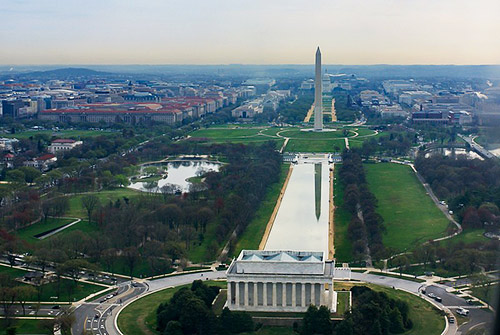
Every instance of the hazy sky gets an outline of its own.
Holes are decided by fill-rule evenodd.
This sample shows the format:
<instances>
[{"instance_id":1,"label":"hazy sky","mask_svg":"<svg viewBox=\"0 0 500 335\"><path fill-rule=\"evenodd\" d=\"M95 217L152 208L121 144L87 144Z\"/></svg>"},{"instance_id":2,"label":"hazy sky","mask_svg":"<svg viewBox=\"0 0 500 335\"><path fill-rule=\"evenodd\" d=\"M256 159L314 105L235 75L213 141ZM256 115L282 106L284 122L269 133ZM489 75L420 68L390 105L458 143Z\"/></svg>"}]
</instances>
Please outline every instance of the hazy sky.
<instances>
[{"instance_id":1,"label":"hazy sky","mask_svg":"<svg viewBox=\"0 0 500 335\"><path fill-rule=\"evenodd\" d=\"M11 0L0 0L0 64L226 64L233 63L256 64L305 64L313 62L316 46L320 44L325 64L500 64L500 0L244 0Z\"/></svg>"}]
</instances>

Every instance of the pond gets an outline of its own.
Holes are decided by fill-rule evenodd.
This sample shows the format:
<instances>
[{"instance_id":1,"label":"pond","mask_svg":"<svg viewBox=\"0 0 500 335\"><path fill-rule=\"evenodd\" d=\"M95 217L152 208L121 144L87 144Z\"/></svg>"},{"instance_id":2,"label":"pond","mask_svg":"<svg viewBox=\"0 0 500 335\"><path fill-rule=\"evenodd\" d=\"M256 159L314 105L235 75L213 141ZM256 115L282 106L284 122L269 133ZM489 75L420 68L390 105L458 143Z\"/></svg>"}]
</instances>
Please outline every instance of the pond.
<instances>
[{"instance_id":1,"label":"pond","mask_svg":"<svg viewBox=\"0 0 500 335\"><path fill-rule=\"evenodd\" d=\"M300 161L294 167L279 209L264 250L289 250L322 251L328 254L329 186L329 163L324 157L312 158Z\"/></svg>"},{"instance_id":2,"label":"pond","mask_svg":"<svg viewBox=\"0 0 500 335\"><path fill-rule=\"evenodd\" d=\"M212 171L218 172L221 166L221 163L208 161L194 160L187 160L185 161L177 161L165 163L147 165L150 166L160 166L167 167L167 177L162 179L158 180L158 187L152 191L156 192L160 192L161 187L167 184L171 184L177 186L181 192L188 192L191 183L186 179L202 175L207 172ZM139 181L131 184L129 187L141 191L147 191L146 187L145 187L148 182L143 182Z\"/></svg>"}]
</instances>

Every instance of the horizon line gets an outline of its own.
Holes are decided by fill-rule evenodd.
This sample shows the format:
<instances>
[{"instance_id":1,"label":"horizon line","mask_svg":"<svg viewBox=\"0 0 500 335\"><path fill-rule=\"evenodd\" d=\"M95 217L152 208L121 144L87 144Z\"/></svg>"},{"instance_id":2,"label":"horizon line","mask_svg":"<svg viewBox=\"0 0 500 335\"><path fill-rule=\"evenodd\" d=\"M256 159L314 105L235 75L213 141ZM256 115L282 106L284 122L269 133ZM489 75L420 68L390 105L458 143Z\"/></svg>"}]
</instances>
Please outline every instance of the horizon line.
<instances>
[{"instance_id":1,"label":"horizon line","mask_svg":"<svg viewBox=\"0 0 500 335\"><path fill-rule=\"evenodd\" d=\"M0 66L9 67L24 66L64 66L68 67L73 66L314 66L314 63L216 63L212 64L208 63L158 63L159 64L151 63L97 63L56 63L52 64L48 63L40 64L0 64ZM478 63L474 64L470 63L466 64L442 63L413 63L409 64L397 63L381 63L359 64L349 64L333 63L327 64L323 63L322 66L500 66L500 63Z\"/></svg>"}]
</instances>

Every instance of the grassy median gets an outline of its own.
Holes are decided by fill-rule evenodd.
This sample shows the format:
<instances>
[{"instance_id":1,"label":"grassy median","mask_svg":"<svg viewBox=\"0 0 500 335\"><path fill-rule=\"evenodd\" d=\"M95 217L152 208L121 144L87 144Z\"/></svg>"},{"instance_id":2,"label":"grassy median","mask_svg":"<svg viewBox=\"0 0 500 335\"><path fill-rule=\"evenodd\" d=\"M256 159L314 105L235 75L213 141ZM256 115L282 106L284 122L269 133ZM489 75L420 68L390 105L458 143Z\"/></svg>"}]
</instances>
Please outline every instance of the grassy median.
<instances>
[{"instance_id":1,"label":"grassy median","mask_svg":"<svg viewBox=\"0 0 500 335\"><path fill-rule=\"evenodd\" d=\"M364 164L366 177L370 190L378 200L377 212L383 217L386 230L383 237L384 246L400 251L411 249L417 245L431 239L443 236L449 223L445 216L436 206L423 187L410 167L400 164L386 163Z\"/></svg>"},{"instance_id":2,"label":"grassy median","mask_svg":"<svg viewBox=\"0 0 500 335\"><path fill-rule=\"evenodd\" d=\"M183 287L190 287L191 284L165 289L146 296L132 303L122 310L117 320L120 331L125 335L145 335L160 334L156 329L156 311L159 305L170 299L174 294L177 291ZM226 282L216 281L208 281L204 283L210 286L226 287Z\"/></svg>"}]
</instances>

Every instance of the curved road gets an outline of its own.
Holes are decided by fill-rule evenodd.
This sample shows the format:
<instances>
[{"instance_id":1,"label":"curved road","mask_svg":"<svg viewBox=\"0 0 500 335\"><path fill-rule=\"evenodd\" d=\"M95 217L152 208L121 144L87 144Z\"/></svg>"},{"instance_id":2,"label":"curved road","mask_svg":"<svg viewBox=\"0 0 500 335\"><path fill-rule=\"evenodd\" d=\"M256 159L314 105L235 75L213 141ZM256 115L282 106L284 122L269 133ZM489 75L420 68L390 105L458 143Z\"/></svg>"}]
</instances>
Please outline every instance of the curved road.
<instances>
[{"instance_id":1,"label":"curved road","mask_svg":"<svg viewBox=\"0 0 500 335\"><path fill-rule=\"evenodd\" d=\"M109 300L97 301L81 304L75 311L76 321L73 326L72 331L73 335L82 335L86 331L92 334L108 335L123 335L116 327L116 321L119 311L135 300L153 292L167 288L188 284L197 279L207 280L222 279L226 277L225 271L215 271L211 272L195 273L168 277L136 283L123 283L118 288L118 294ZM470 310L470 317L468 322L462 325L457 329L456 324L450 324L446 334L465 334L467 330L478 325L491 323L493 314L486 310L469 307L465 300L445 291L447 286L435 284L426 287L425 283L421 283L374 274L352 272L351 279L357 280L407 291L416 294L444 310L453 310L461 306ZM442 298L442 303L437 303L420 292L425 286L427 293L434 293Z\"/></svg>"},{"instance_id":2,"label":"curved road","mask_svg":"<svg viewBox=\"0 0 500 335\"><path fill-rule=\"evenodd\" d=\"M117 289L117 294L111 298L106 300L102 297L90 302L83 303L76 308L74 313L75 317L75 321L72 327L72 335L92 334L107 335L117 335L121 334L117 328L115 321L119 311L132 301L149 293L163 289L192 283L195 280L200 279L205 280L222 279L226 278L225 271L216 271L212 272L194 273L175 276L170 276L158 279L139 282L127 282L119 285Z\"/></svg>"}]
</instances>

